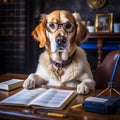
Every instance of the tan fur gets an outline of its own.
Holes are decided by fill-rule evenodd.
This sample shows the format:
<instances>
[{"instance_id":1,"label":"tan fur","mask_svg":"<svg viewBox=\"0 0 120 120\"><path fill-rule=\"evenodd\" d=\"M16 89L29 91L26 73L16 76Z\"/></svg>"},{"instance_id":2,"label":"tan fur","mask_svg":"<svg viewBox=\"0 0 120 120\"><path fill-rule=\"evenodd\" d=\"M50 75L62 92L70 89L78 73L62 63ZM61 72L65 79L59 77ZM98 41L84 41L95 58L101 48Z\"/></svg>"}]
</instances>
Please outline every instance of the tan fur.
<instances>
[{"instance_id":1,"label":"tan fur","mask_svg":"<svg viewBox=\"0 0 120 120\"><path fill-rule=\"evenodd\" d=\"M84 51L80 46L81 42L85 40L85 39L88 34L86 27L82 24L80 16L78 13L73 13L73 14L67 11L63 10L56 10L49 14L42 17L41 22L35 29L32 33L33 37L40 42L40 48L44 47L46 48L45 52L42 53L39 58L39 64L38 64L36 72L29 75L27 79L25 81L23 85L24 88L34 88L37 86L41 86L39 85L44 84L47 82L48 85L52 85L59 86L63 85L68 86L77 87L77 93L83 94L87 94L89 91L89 89L94 89L95 83L92 76L92 71L91 73L90 67L87 61L86 55ZM49 33L51 32L47 31L45 26L47 22L53 22L63 24L61 23L70 22L77 24L77 27L71 33L67 33L63 28L57 29L58 30L53 33ZM51 63L50 58L54 61L58 63L62 63L64 61L68 60L69 58L76 50L76 53L71 63L70 64L66 66L61 68L62 70L62 74L58 75L56 71L60 68L57 67ZM57 46L56 39L59 35L66 37L66 41L64 49L60 50L55 46Z\"/></svg>"}]
</instances>

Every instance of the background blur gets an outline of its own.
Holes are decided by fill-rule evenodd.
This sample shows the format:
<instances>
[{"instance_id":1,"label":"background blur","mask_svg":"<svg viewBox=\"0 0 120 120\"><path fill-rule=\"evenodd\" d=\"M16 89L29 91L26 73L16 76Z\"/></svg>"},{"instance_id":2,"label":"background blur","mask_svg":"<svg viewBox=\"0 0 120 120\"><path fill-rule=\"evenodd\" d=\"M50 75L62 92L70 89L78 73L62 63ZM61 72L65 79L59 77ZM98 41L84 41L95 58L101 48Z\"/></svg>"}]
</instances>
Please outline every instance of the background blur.
<instances>
[{"instance_id":1,"label":"background blur","mask_svg":"<svg viewBox=\"0 0 120 120\"><path fill-rule=\"evenodd\" d=\"M99 13L99 14L108 13L112 12L114 16L113 17L113 22L120 22L120 4L119 0L107 0L105 6L99 9L92 9L88 6L87 1L88 0L0 0L0 74L8 72L21 73L26 73L28 74L32 72L35 72L37 63L38 63L38 58L39 54L45 49L40 49L38 44L40 44L31 38L31 32L34 28L39 22L40 18L40 14L46 14L53 11L54 10L59 9L63 9L68 10L71 12L79 12L83 21L88 22L88 20L91 25L94 25L95 19L95 15ZM96 69L97 59L97 49L98 48L94 47L89 48L85 47L85 51L87 52L87 56L88 60L90 63L92 70ZM109 45L117 45L113 47L108 47L107 49L103 49L103 60L106 55L109 52L113 50L118 49L120 48L120 41L113 39L113 41L108 43L104 42L104 46ZM88 39L87 45L96 44L96 42L91 40L90 42Z\"/></svg>"}]
</instances>

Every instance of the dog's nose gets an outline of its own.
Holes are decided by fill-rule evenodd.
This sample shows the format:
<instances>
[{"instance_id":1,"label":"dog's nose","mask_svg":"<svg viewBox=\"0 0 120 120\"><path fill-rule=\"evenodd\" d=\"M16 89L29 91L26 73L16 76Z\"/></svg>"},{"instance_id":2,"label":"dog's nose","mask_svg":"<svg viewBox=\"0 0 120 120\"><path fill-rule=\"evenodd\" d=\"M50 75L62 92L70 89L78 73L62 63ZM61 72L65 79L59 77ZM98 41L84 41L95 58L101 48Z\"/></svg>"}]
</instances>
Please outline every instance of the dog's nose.
<instances>
[{"instance_id":1,"label":"dog's nose","mask_svg":"<svg viewBox=\"0 0 120 120\"><path fill-rule=\"evenodd\" d=\"M66 37L64 36L58 36L56 39L56 43L59 44L65 44L66 42Z\"/></svg>"}]
</instances>

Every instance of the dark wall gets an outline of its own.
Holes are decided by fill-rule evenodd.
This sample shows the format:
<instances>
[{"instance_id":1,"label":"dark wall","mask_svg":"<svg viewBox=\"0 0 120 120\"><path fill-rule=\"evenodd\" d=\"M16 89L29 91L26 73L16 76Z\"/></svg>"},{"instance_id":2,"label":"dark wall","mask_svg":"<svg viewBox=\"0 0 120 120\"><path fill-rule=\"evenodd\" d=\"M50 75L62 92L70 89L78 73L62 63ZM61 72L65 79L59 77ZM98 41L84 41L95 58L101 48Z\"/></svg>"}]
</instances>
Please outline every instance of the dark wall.
<instances>
[{"instance_id":1,"label":"dark wall","mask_svg":"<svg viewBox=\"0 0 120 120\"><path fill-rule=\"evenodd\" d=\"M83 21L90 21L94 24L95 16L98 13L104 13L113 12L114 17L114 21L119 21L120 23L120 4L119 0L107 0L106 4L103 8L99 9L94 9L89 8L87 4L87 0L18 0L20 1L13 0L5 1L1 0L0 3L0 61L1 59L0 66L0 73L10 72L23 73L28 73L35 72L36 66L38 62L38 56L43 50L38 47L39 43L34 40L31 35L31 33L34 28L39 22L40 18L40 14L47 14L52 11L58 9L63 9L68 10L71 12L79 12ZM96 51L98 50L90 50L90 53L88 53L88 58L90 58L92 62L92 67L96 62L97 56ZM22 30L24 29L25 31Z\"/></svg>"},{"instance_id":2,"label":"dark wall","mask_svg":"<svg viewBox=\"0 0 120 120\"><path fill-rule=\"evenodd\" d=\"M27 23L26 17L27 19L26 12L27 8L26 5L26 1L24 0L18 0L20 1L12 0L7 1L9 0L3 1L5 0L0 0L0 74L8 72L12 72L23 73L25 72L25 47L27 36L27 31L26 27Z\"/></svg>"},{"instance_id":3,"label":"dark wall","mask_svg":"<svg viewBox=\"0 0 120 120\"><path fill-rule=\"evenodd\" d=\"M116 20L120 22L120 2L117 0L106 0L106 2L105 6L99 9L93 9L89 8L88 3L87 5L87 0L43 0L42 5L43 3L42 8L43 8L42 12L47 13L48 13L54 10L59 9L65 9L70 11L71 12L79 12L83 20L87 21L89 20L93 22L94 22L95 18L95 15L98 13L107 13L112 12L114 14L114 18L116 18L113 20Z\"/></svg>"}]
</instances>

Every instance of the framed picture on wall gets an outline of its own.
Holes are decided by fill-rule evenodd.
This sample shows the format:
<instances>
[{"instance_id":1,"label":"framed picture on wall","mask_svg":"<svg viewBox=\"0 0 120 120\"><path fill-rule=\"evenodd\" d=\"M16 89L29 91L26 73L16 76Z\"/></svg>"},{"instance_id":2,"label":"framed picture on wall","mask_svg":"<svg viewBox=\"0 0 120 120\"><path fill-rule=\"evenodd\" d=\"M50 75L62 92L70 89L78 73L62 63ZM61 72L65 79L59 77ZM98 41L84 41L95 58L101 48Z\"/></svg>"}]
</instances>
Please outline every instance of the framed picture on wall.
<instances>
[{"instance_id":1,"label":"framed picture on wall","mask_svg":"<svg viewBox=\"0 0 120 120\"><path fill-rule=\"evenodd\" d=\"M95 23L96 32L112 32L113 18L113 13L108 13L106 14L96 14Z\"/></svg>"}]
</instances>

